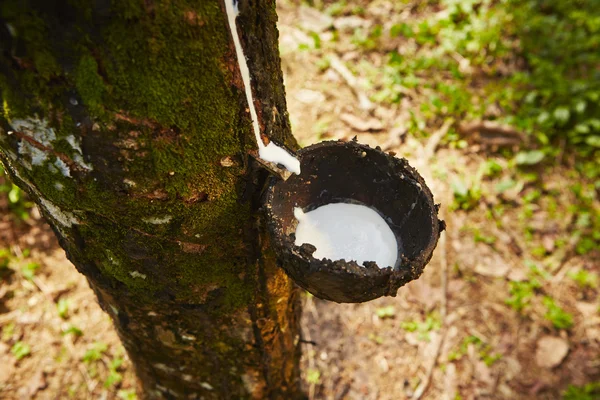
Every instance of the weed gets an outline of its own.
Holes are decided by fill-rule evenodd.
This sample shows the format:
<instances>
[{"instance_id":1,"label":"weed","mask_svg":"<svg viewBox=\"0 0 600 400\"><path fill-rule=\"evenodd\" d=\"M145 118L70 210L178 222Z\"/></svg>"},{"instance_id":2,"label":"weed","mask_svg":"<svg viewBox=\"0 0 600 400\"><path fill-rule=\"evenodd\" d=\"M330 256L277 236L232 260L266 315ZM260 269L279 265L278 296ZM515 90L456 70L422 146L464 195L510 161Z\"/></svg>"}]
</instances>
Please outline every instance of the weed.
<instances>
[{"instance_id":1,"label":"weed","mask_svg":"<svg viewBox=\"0 0 600 400\"><path fill-rule=\"evenodd\" d=\"M535 280L529 281L513 281L509 282L510 288L509 290L510 296L509 298L505 300L505 303L518 312L521 313L529 303L531 299L535 294L535 290L540 288L541 284Z\"/></svg>"},{"instance_id":2,"label":"weed","mask_svg":"<svg viewBox=\"0 0 600 400\"><path fill-rule=\"evenodd\" d=\"M591 272L584 269L580 269L575 272L572 271L567 274L570 278L574 280L581 289L589 288L594 289L598 288L599 278L597 273Z\"/></svg>"},{"instance_id":3,"label":"weed","mask_svg":"<svg viewBox=\"0 0 600 400\"><path fill-rule=\"evenodd\" d=\"M66 299L62 298L58 300L57 307L57 311L61 319L67 319L69 312L69 301Z\"/></svg>"},{"instance_id":4,"label":"weed","mask_svg":"<svg viewBox=\"0 0 600 400\"><path fill-rule=\"evenodd\" d=\"M562 400L594 400L600 398L600 382L596 382L592 383L589 383L582 386L569 385L567 389L563 394Z\"/></svg>"},{"instance_id":5,"label":"weed","mask_svg":"<svg viewBox=\"0 0 600 400\"><path fill-rule=\"evenodd\" d=\"M433 330L439 330L441 327L441 321L438 315L429 314L423 322L417 321L403 321L400 326L403 329L409 332L418 332L418 339L425 341L429 341L430 339L429 332Z\"/></svg>"},{"instance_id":6,"label":"weed","mask_svg":"<svg viewBox=\"0 0 600 400\"><path fill-rule=\"evenodd\" d=\"M21 270L21 274L28 280L32 280L34 277L36 272L40 267L41 266L37 263L33 262L30 262L24 265Z\"/></svg>"},{"instance_id":7,"label":"weed","mask_svg":"<svg viewBox=\"0 0 600 400\"><path fill-rule=\"evenodd\" d=\"M137 400L137 396L134 389L129 389L125 390L119 390L117 393L117 397L122 400Z\"/></svg>"},{"instance_id":8,"label":"weed","mask_svg":"<svg viewBox=\"0 0 600 400\"><path fill-rule=\"evenodd\" d=\"M481 232L478 228L474 228L476 229L473 229L474 241L477 243L481 242L489 245L493 245L496 242L497 238L493 236L488 236L482 233Z\"/></svg>"},{"instance_id":9,"label":"weed","mask_svg":"<svg viewBox=\"0 0 600 400\"><path fill-rule=\"evenodd\" d=\"M11 353L15 356L16 360L18 361L29 355L31 352L30 346L22 341L18 341L13 345L11 349Z\"/></svg>"},{"instance_id":10,"label":"weed","mask_svg":"<svg viewBox=\"0 0 600 400\"><path fill-rule=\"evenodd\" d=\"M320 383L321 374L319 370L313 368L309 368L307 372L307 382L311 384L315 384L315 385Z\"/></svg>"},{"instance_id":11,"label":"weed","mask_svg":"<svg viewBox=\"0 0 600 400\"><path fill-rule=\"evenodd\" d=\"M551 297L547 296L542 300L544 304L547 308L547 313L545 314L545 318L552 323L555 328L560 329L570 329L573 325L573 316L569 313L563 310L560 306L556 305L555 301Z\"/></svg>"},{"instance_id":12,"label":"weed","mask_svg":"<svg viewBox=\"0 0 600 400\"><path fill-rule=\"evenodd\" d=\"M478 205L482 195L481 189L478 184L472 185L471 187L467 187L463 182L459 180L455 180L451 184L454 196L454 201L451 208L456 210L461 209L466 211L474 208Z\"/></svg>"},{"instance_id":13,"label":"weed","mask_svg":"<svg viewBox=\"0 0 600 400\"><path fill-rule=\"evenodd\" d=\"M108 350L108 346L102 342L95 342L85 353L82 358L82 362L83 361L88 364L101 359L103 354Z\"/></svg>"},{"instance_id":14,"label":"weed","mask_svg":"<svg viewBox=\"0 0 600 400\"><path fill-rule=\"evenodd\" d=\"M463 356L467 354L468 349L469 345L474 345L482 361L489 367L497 361L502 358L502 355L498 353L492 353L492 348L478 337L473 335L464 338L458 349L449 353L448 357L448 361L460 360Z\"/></svg>"},{"instance_id":15,"label":"weed","mask_svg":"<svg viewBox=\"0 0 600 400\"><path fill-rule=\"evenodd\" d=\"M369 339L370 340L379 345L383 344L384 343L384 339L380 336L373 333L369 333L368 337Z\"/></svg>"},{"instance_id":16,"label":"weed","mask_svg":"<svg viewBox=\"0 0 600 400\"><path fill-rule=\"evenodd\" d=\"M63 329L62 335L66 335L71 334L76 337L79 337L83 335L83 331L77 327L73 325L70 326L64 330Z\"/></svg>"},{"instance_id":17,"label":"weed","mask_svg":"<svg viewBox=\"0 0 600 400\"><path fill-rule=\"evenodd\" d=\"M123 362L123 357L116 357L111 360L108 366L109 372L107 377L104 383L104 388L108 388L121 382L123 378L121 374L118 370L122 366Z\"/></svg>"},{"instance_id":18,"label":"weed","mask_svg":"<svg viewBox=\"0 0 600 400\"><path fill-rule=\"evenodd\" d=\"M396 311L394 306L390 305L389 306L381 307L376 310L376 314L378 317L382 319L391 318L395 317L395 315Z\"/></svg>"},{"instance_id":19,"label":"weed","mask_svg":"<svg viewBox=\"0 0 600 400\"><path fill-rule=\"evenodd\" d=\"M34 205L28 198L28 196L17 186L11 183L2 165L0 163L0 193L6 193L10 211L21 220L29 219L29 211Z\"/></svg>"},{"instance_id":20,"label":"weed","mask_svg":"<svg viewBox=\"0 0 600 400\"><path fill-rule=\"evenodd\" d=\"M13 322L9 323L3 327L2 332L1 341L5 342L9 341L14 336L16 328L16 324Z\"/></svg>"}]
</instances>

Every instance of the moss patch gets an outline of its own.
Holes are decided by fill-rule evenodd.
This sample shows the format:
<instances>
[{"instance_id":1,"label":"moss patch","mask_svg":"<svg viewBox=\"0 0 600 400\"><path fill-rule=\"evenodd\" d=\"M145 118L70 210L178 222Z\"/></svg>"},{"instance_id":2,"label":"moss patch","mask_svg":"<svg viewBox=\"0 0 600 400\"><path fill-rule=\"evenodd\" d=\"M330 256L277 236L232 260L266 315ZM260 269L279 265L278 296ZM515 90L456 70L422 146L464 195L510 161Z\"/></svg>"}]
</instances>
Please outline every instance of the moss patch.
<instances>
[{"instance_id":1,"label":"moss patch","mask_svg":"<svg viewBox=\"0 0 600 400\"><path fill-rule=\"evenodd\" d=\"M83 55L79 61L78 65L75 72L75 86L84 104L90 112L95 115L100 115L102 112L102 99L104 91L104 84L98 72L98 65L95 59L90 55Z\"/></svg>"}]
</instances>

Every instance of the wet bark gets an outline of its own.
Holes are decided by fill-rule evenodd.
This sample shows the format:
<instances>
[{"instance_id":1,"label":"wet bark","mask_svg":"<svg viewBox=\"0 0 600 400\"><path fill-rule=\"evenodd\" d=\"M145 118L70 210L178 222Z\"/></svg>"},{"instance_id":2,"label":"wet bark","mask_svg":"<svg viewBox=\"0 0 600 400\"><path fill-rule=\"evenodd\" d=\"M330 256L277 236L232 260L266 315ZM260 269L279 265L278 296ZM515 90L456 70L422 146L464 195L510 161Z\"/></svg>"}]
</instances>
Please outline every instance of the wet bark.
<instances>
[{"instance_id":1,"label":"wet bark","mask_svg":"<svg viewBox=\"0 0 600 400\"><path fill-rule=\"evenodd\" d=\"M268 174L255 159L257 149L223 2L215 1L65 1L6 0L0 8L0 90L2 98L0 121L0 158L14 181L31 195L54 230L72 263L86 276L103 309L109 313L135 367L140 383L140 393L146 398L286 398L299 398L299 297L288 277L276 265L265 234L259 202ZM253 90L263 136L293 149L297 147L289 128L277 43L275 1L240 2L239 29L252 77Z\"/></svg>"}]
</instances>

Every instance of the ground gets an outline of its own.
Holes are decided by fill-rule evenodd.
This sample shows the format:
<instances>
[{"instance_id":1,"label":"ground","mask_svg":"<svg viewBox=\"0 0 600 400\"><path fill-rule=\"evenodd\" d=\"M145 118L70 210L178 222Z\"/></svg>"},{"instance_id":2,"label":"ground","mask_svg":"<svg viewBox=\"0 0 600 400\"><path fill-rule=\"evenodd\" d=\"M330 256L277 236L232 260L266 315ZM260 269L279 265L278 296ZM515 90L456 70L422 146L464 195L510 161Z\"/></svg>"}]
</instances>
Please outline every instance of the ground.
<instances>
[{"instance_id":1,"label":"ground","mask_svg":"<svg viewBox=\"0 0 600 400\"><path fill-rule=\"evenodd\" d=\"M494 84L493 79L521 66L518 57L500 57L478 64L458 51L452 56L465 79L458 85L454 76L440 72L435 85L422 84L432 77L422 70L388 62L395 55L421 57L426 44L391 33L397 29L409 37L413 25L442 18L445 8L382 1L322 3L315 1L313 6L279 2L280 39L289 111L294 133L303 146L325 139L357 140L407 158L428 181L448 227L422 277L400 289L397 295L362 304L336 304L305 295L303 321L303 383L311 399L600 399L596 386L600 379L599 251L592 232L599 208L597 188L575 168L577 157L567 150L541 153L527 135L504 124L511 119L501 101L490 100L483 88ZM86 281L65 258L52 233L34 208L27 219L21 219L24 202L15 190L11 196L0 196L0 398L17 398L135 398L132 369L107 315L100 310ZM449 110L449 102L480 103L482 112ZM395 75L414 76L415 85L393 81ZM439 94L448 87L460 87L447 98ZM492 128L479 119L495 120Z\"/></svg>"}]
</instances>

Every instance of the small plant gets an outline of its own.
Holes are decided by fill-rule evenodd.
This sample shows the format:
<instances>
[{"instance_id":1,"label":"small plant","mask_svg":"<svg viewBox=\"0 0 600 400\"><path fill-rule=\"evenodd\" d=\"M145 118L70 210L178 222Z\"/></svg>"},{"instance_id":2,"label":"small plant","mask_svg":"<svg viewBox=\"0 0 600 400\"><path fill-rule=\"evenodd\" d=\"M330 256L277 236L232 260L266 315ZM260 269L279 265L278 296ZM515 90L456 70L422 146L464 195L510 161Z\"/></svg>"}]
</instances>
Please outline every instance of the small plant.
<instances>
[{"instance_id":1,"label":"small plant","mask_svg":"<svg viewBox=\"0 0 600 400\"><path fill-rule=\"evenodd\" d=\"M7 198L10 210L15 215L20 219L24 220L29 217L29 209L33 208L33 203L28 200L26 194L17 186L11 183L1 164L0 165L0 193L7 193Z\"/></svg>"},{"instance_id":2,"label":"small plant","mask_svg":"<svg viewBox=\"0 0 600 400\"><path fill-rule=\"evenodd\" d=\"M390 305L389 306L381 307L376 310L376 314L378 317L382 319L391 318L395 317L395 315L396 311L394 306Z\"/></svg>"},{"instance_id":3,"label":"small plant","mask_svg":"<svg viewBox=\"0 0 600 400\"><path fill-rule=\"evenodd\" d=\"M313 368L309 368L307 372L307 382L311 384L315 384L315 385L320 383L320 380L321 374L319 370Z\"/></svg>"},{"instance_id":4,"label":"small plant","mask_svg":"<svg viewBox=\"0 0 600 400\"><path fill-rule=\"evenodd\" d=\"M592 383L589 383L582 386L569 385L567 389L563 394L562 400L597 400L600 396L600 382L596 382Z\"/></svg>"},{"instance_id":5,"label":"small plant","mask_svg":"<svg viewBox=\"0 0 600 400\"><path fill-rule=\"evenodd\" d=\"M16 326L14 322L11 322L3 327L2 332L1 340L4 342L11 340L15 333Z\"/></svg>"},{"instance_id":6,"label":"small plant","mask_svg":"<svg viewBox=\"0 0 600 400\"><path fill-rule=\"evenodd\" d=\"M21 269L21 273L25 278L29 280L33 280L34 277L36 272L40 267L41 266L37 263L33 262L29 262Z\"/></svg>"},{"instance_id":7,"label":"small plant","mask_svg":"<svg viewBox=\"0 0 600 400\"><path fill-rule=\"evenodd\" d=\"M505 300L505 303L518 312L521 313L529 303L531 299L535 293L535 290L540 288L541 284L536 280L529 281L513 281L509 282L510 288L509 290L510 296L509 298Z\"/></svg>"},{"instance_id":8,"label":"small plant","mask_svg":"<svg viewBox=\"0 0 600 400\"><path fill-rule=\"evenodd\" d=\"M483 176L489 177L490 178L494 178L500 175L503 169L501 165L496 161L492 159L490 159L485 162L482 167L483 171Z\"/></svg>"},{"instance_id":9,"label":"small plant","mask_svg":"<svg viewBox=\"0 0 600 400\"><path fill-rule=\"evenodd\" d=\"M57 311L61 319L67 319L69 312L69 301L66 299L62 298L58 300L57 307Z\"/></svg>"},{"instance_id":10,"label":"small plant","mask_svg":"<svg viewBox=\"0 0 600 400\"><path fill-rule=\"evenodd\" d=\"M493 245L496 242L497 238L493 236L488 236L482 233L481 232L480 230L476 228L477 229L473 229L474 241L477 243L481 242L489 245Z\"/></svg>"},{"instance_id":11,"label":"small plant","mask_svg":"<svg viewBox=\"0 0 600 400\"><path fill-rule=\"evenodd\" d=\"M534 165L540 163L544 159L545 155L543 151L537 150L533 150L531 151L525 151L517 153L515 157L515 164L522 166L529 166Z\"/></svg>"},{"instance_id":12,"label":"small plant","mask_svg":"<svg viewBox=\"0 0 600 400\"><path fill-rule=\"evenodd\" d=\"M123 377L118 370L122 366L123 362L123 357L116 357L108 364L109 373L104 383L104 388L108 388L121 382Z\"/></svg>"},{"instance_id":13,"label":"small plant","mask_svg":"<svg viewBox=\"0 0 600 400\"><path fill-rule=\"evenodd\" d=\"M480 200L482 196L481 188L477 185L474 185L468 188L462 181L456 180L451 184L454 196L454 202L452 205L452 209L461 209L467 211L472 209L476 207Z\"/></svg>"},{"instance_id":14,"label":"small plant","mask_svg":"<svg viewBox=\"0 0 600 400\"><path fill-rule=\"evenodd\" d=\"M11 349L11 353L15 356L16 360L18 361L29 355L31 352L30 346L22 341L18 341L13 345Z\"/></svg>"},{"instance_id":15,"label":"small plant","mask_svg":"<svg viewBox=\"0 0 600 400\"><path fill-rule=\"evenodd\" d=\"M430 340L429 332L433 330L439 330L441 327L441 322L438 316L429 314L426 318L425 321L421 322L417 321L405 321L400 324L401 328L409 332L418 332L418 336L419 340L428 341Z\"/></svg>"},{"instance_id":16,"label":"small plant","mask_svg":"<svg viewBox=\"0 0 600 400\"><path fill-rule=\"evenodd\" d=\"M0 270L3 269L8 268L9 266L10 261L11 257L10 250L6 249L0 249Z\"/></svg>"},{"instance_id":17,"label":"small plant","mask_svg":"<svg viewBox=\"0 0 600 400\"><path fill-rule=\"evenodd\" d=\"M79 337L83 335L83 331L77 327L73 325L72 325L67 328L68 329L63 330L62 335L66 335L71 334L76 337Z\"/></svg>"},{"instance_id":18,"label":"small plant","mask_svg":"<svg viewBox=\"0 0 600 400\"><path fill-rule=\"evenodd\" d=\"M550 296L546 296L543 301L544 304L547 308L547 313L545 314L545 318L552 323L555 328L560 329L570 329L573 325L573 316L569 313L563 310L562 308L555 304L555 302Z\"/></svg>"},{"instance_id":19,"label":"small plant","mask_svg":"<svg viewBox=\"0 0 600 400\"><path fill-rule=\"evenodd\" d=\"M477 350L482 361L489 367L497 361L502 358L502 355L498 353L492 353L492 347L485 343L477 336L472 335L465 338L459 346L458 350L450 352L448 356L448 361L460 360L463 356L467 354L468 349L469 345L474 345Z\"/></svg>"},{"instance_id":20,"label":"small plant","mask_svg":"<svg viewBox=\"0 0 600 400\"><path fill-rule=\"evenodd\" d=\"M82 358L82 362L83 361L88 364L101 359L103 354L108 350L108 346L102 342L95 342L86 352Z\"/></svg>"},{"instance_id":21,"label":"small plant","mask_svg":"<svg viewBox=\"0 0 600 400\"><path fill-rule=\"evenodd\" d=\"M373 333L369 333L368 337L369 339L370 340L379 345L383 344L384 343L384 339L380 336Z\"/></svg>"},{"instance_id":22,"label":"small plant","mask_svg":"<svg viewBox=\"0 0 600 400\"><path fill-rule=\"evenodd\" d=\"M569 277L574 280L581 289L585 289L587 288L594 289L598 288L599 279L598 274L594 273L595 272L590 272L584 269L580 269L575 272L572 271L568 273Z\"/></svg>"},{"instance_id":23,"label":"small plant","mask_svg":"<svg viewBox=\"0 0 600 400\"><path fill-rule=\"evenodd\" d=\"M122 400L137 400L137 396L134 389L122 389L124 390L119 390L117 393L117 397Z\"/></svg>"},{"instance_id":24,"label":"small plant","mask_svg":"<svg viewBox=\"0 0 600 400\"><path fill-rule=\"evenodd\" d=\"M6 249L0 248L0 280L4 278L13 274L14 272L10 267L10 263L12 259L12 256L9 249Z\"/></svg>"}]
</instances>

